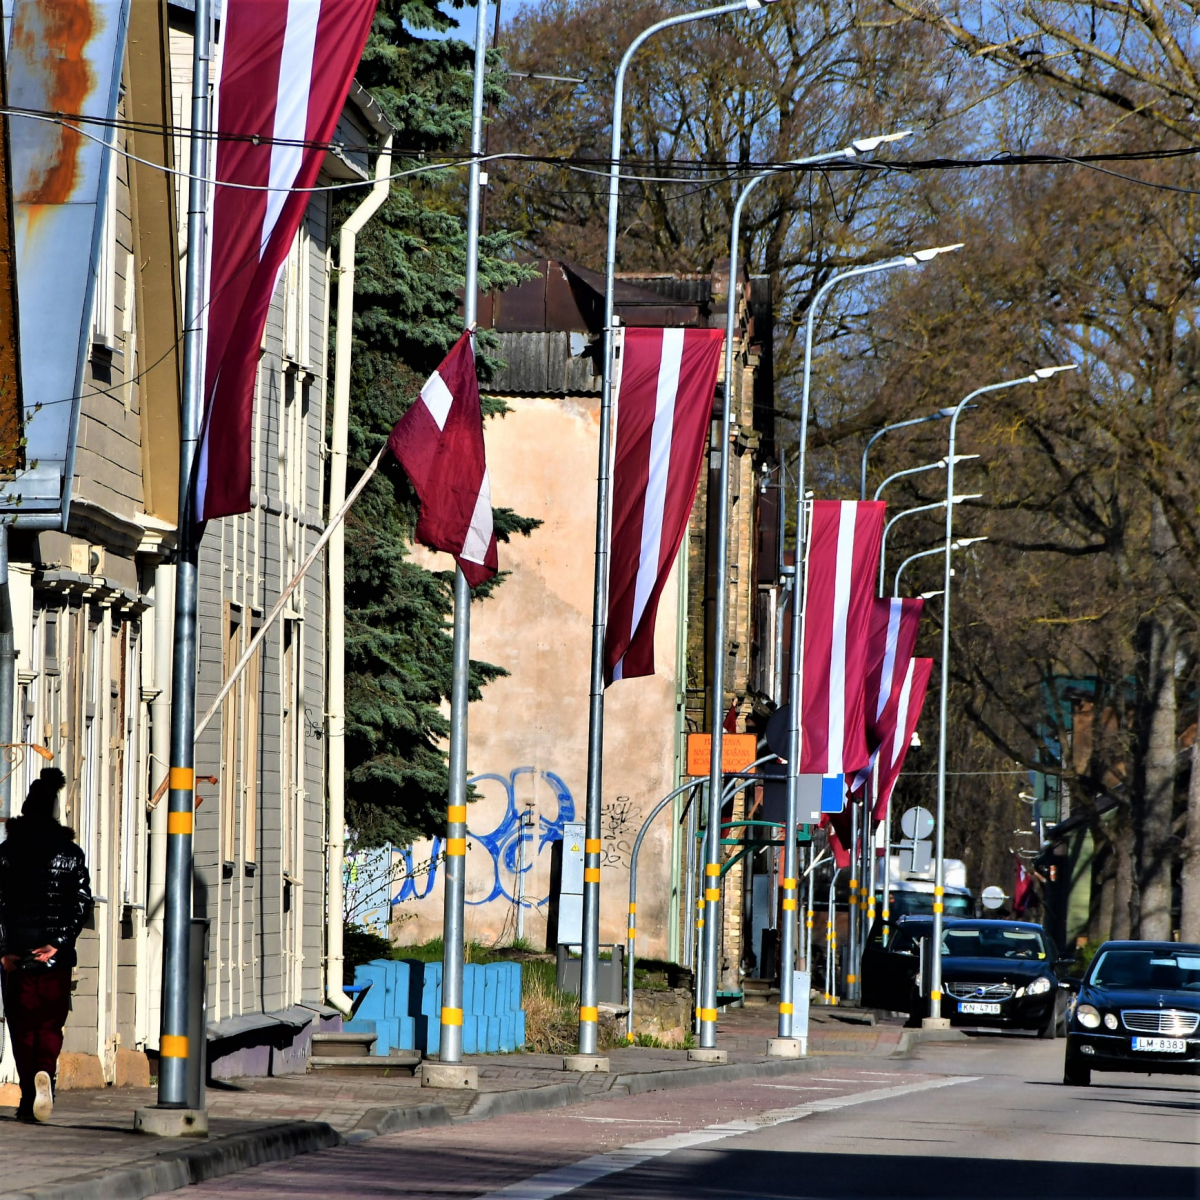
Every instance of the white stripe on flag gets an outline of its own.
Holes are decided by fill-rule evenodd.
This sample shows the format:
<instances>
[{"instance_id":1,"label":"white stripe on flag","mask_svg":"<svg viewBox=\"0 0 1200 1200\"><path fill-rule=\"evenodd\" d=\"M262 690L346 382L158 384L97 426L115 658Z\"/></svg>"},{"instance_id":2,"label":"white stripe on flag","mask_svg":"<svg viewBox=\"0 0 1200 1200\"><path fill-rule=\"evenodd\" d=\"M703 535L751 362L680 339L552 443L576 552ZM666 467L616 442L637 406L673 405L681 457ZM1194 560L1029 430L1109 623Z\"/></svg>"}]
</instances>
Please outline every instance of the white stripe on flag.
<instances>
[{"instance_id":1,"label":"white stripe on flag","mask_svg":"<svg viewBox=\"0 0 1200 1200\"><path fill-rule=\"evenodd\" d=\"M907 718L915 666L915 659L910 659L899 699L896 725L894 733L891 758L889 767L897 761L904 749L904 741L907 731Z\"/></svg>"},{"instance_id":2,"label":"white stripe on flag","mask_svg":"<svg viewBox=\"0 0 1200 1200\"><path fill-rule=\"evenodd\" d=\"M490 488L490 477L486 466L467 534L461 552L461 557L471 562L484 564L493 534L493 515Z\"/></svg>"},{"instance_id":3,"label":"white stripe on flag","mask_svg":"<svg viewBox=\"0 0 1200 1200\"><path fill-rule=\"evenodd\" d=\"M658 572L665 504L668 482L675 411L684 343L684 329L664 329L656 397L655 417L652 428L639 560L630 630L631 635L636 631L647 606Z\"/></svg>"},{"instance_id":4,"label":"white stripe on flag","mask_svg":"<svg viewBox=\"0 0 1200 1200\"><path fill-rule=\"evenodd\" d=\"M439 431L443 431L446 419L453 403L454 398L441 376L439 371L435 370L421 390L420 397L436 423Z\"/></svg>"},{"instance_id":5,"label":"white stripe on flag","mask_svg":"<svg viewBox=\"0 0 1200 1200\"><path fill-rule=\"evenodd\" d=\"M828 752L825 773L838 775L844 771L842 766L845 734L847 633L857 514L857 502L840 502L839 523L835 572L828 709Z\"/></svg>"},{"instance_id":6,"label":"white stripe on flag","mask_svg":"<svg viewBox=\"0 0 1200 1200\"><path fill-rule=\"evenodd\" d=\"M260 244L261 259L301 165L303 150L301 143L306 137L316 35L322 6L319 0L290 0L280 62L269 176L269 188ZM281 144L281 138L298 144Z\"/></svg>"},{"instance_id":7,"label":"white stripe on flag","mask_svg":"<svg viewBox=\"0 0 1200 1200\"><path fill-rule=\"evenodd\" d=\"M892 598L889 602L889 613L877 706L876 721L882 716L892 689L902 608L902 600Z\"/></svg>"}]
</instances>

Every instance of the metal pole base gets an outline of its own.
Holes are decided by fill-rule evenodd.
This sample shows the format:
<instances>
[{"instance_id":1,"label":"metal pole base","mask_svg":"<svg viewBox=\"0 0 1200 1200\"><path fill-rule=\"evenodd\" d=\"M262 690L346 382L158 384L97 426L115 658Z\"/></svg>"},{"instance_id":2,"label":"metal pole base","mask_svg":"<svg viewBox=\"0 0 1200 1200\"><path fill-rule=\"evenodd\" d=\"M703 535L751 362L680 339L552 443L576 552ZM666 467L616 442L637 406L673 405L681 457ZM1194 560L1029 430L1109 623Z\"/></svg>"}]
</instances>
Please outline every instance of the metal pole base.
<instances>
[{"instance_id":1,"label":"metal pole base","mask_svg":"<svg viewBox=\"0 0 1200 1200\"><path fill-rule=\"evenodd\" d=\"M430 1088L472 1090L478 1090L478 1070L476 1066L459 1063L446 1063L426 1061L421 1064L421 1086Z\"/></svg>"},{"instance_id":2,"label":"metal pole base","mask_svg":"<svg viewBox=\"0 0 1200 1200\"><path fill-rule=\"evenodd\" d=\"M792 1037L776 1037L768 1040L767 1047L767 1055L774 1058L793 1059L804 1057L806 1053L806 1040Z\"/></svg>"},{"instance_id":3,"label":"metal pole base","mask_svg":"<svg viewBox=\"0 0 1200 1200\"><path fill-rule=\"evenodd\" d=\"M568 1072L589 1073L608 1073L610 1069L610 1063L607 1055L581 1053L564 1056L563 1061L563 1070Z\"/></svg>"},{"instance_id":4,"label":"metal pole base","mask_svg":"<svg viewBox=\"0 0 1200 1200\"><path fill-rule=\"evenodd\" d=\"M153 1106L134 1110L134 1132L161 1137L208 1137L208 1116L206 1110Z\"/></svg>"},{"instance_id":5,"label":"metal pole base","mask_svg":"<svg viewBox=\"0 0 1200 1200\"><path fill-rule=\"evenodd\" d=\"M932 1017L926 1017L922 1019L922 1029L938 1029L947 1030L951 1028L951 1022L949 1018L940 1017L936 1018Z\"/></svg>"},{"instance_id":6,"label":"metal pole base","mask_svg":"<svg viewBox=\"0 0 1200 1200\"><path fill-rule=\"evenodd\" d=\"M687 1055L688 1061L710 1064L723 1064L728 1062L728 1053L725 1049L709 1048L693 1048L688 1050Z\"/></svg>"}]
</instances>

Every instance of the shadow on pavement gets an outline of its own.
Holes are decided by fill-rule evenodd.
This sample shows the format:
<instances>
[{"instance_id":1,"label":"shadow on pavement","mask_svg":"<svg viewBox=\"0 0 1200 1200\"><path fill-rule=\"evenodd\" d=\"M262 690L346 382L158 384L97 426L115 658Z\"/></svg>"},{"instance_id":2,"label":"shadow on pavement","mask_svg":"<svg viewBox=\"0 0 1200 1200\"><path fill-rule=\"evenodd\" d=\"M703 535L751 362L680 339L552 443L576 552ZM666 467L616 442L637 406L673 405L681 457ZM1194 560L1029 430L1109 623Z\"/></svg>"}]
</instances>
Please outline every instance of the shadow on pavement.
<instances>
[{"instance_id":1,"label":"shadow on pavement","mask_svg":"<svg viewBox=\"0 0 1200 1200\"><path fill-rule=\"evenodd\" d=\"M579 1190L572 1196L624 1200L666 1200L684 1196L691 1200L815 1200L882 1197L995 1200L1052 1198L1056 1200L1132 1200L1192 1200L1199 1194L1197 1173L1194 1168L1073 1162L1039 1162L1003 1159L774 1152L713 1149L672 1154Z\"/></svg>"}]
</instances>

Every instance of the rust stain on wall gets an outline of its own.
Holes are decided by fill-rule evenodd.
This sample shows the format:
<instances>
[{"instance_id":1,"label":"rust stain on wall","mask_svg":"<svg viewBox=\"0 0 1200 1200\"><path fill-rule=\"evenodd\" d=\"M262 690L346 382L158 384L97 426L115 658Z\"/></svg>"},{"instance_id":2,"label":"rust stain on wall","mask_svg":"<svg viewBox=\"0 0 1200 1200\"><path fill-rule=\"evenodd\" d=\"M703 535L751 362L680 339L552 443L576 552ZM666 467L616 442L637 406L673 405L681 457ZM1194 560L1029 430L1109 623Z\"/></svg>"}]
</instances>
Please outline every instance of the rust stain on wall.
<instances>
[{"instance_id":1,"label":"rust stain on wall","mask_svg":"<svg viewBox=\"0 0 1200 1200\"><path fill-rule=\"evenodd\" d=\"M13 52L38 65L42 75L47 108L56 112L80 113L95 83L86 55L87 45L97 30L98 22L89 0L28 0L16 9L12 38ZM66 126L48 126L44 150L24 182L18 201L34 206L63 204L70 199L78 180L81 133ZM37 219L35 210L28 213L30 221Z\"/></svg>"},{"instance_id":2,"label":"rust stain on wall","mask_svg":"<svg viewBox=\"0 0 1200 1200\"><path fill-rule=\"evenodd\" d=\"M21 438L21 405L18 308L17 302L14 221L14 208L11 190L11 164L8 119L0 117L0 475L9 476L26 464ZM0 41L0 104L7 106L7 84L2 41Z\"/></svg>"}]
</instances>

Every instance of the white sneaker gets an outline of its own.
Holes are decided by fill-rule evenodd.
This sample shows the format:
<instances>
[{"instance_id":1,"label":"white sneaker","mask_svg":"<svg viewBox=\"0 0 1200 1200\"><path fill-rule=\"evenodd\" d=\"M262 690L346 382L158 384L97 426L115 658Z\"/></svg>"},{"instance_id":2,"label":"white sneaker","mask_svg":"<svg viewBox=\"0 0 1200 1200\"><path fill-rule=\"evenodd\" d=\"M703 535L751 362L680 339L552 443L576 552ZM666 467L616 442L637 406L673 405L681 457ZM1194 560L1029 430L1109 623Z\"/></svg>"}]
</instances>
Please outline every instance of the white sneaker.
<instances>
[{"instance_id":1,"label":"white sneaker","mask_svg":"<svg viewBox=\"0 0 1200 1200\"><path fill-rule=\"evenodd\" d=\"M50 1077L46 1071L40 1071L35 1074L35 1096L32 1107L32 1113L35 1120L44 1123L50 1119L53 1109L53 1100Z\"/></svg>"}]
</instances>

